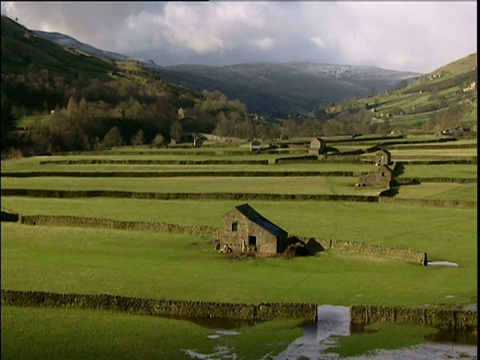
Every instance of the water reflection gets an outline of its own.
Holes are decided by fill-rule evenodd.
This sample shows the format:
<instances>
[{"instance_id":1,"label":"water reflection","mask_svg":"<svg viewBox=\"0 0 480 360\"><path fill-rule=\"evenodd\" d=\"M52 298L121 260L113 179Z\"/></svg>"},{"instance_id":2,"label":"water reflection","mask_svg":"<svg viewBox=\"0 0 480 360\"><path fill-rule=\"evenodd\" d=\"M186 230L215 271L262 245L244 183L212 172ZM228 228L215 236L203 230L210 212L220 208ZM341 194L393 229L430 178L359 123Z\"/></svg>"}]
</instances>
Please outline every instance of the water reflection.
<instances>
[{"instance_id":1,"label":"water reflection","mask_svg":"<svg viewBox=\"0 0 480 360\"><path fill-rule=\"evenodd\" d=\"M323 305L318 307L318 322L304 322L300 326L304 334L289 344L285 350L276 356L266 354L258 359L293 360L304 360L311 359L324 360L340 359L339 355L334 353L328 353L327 350L338 346L338 337L346 337L356 333L367 333L376 332L361 325L351 325L350 320L350 307ZM432 360L453 359L477 359L477 351L478 347L477 333L472 331L450 331L442 330L426 337L425 343L410 347L393 350L378 349L372 352L359 356L341 359L395 360L400 359ZM252 321L227 320L213 319L195 320L196 323L208 328L217 330L215 335L210 335L209 339L215 341L223 336L235 336L241 334L235 330L245 326L258 324ZM216 346L214 354L200 354L190 350L185 351L192 359L235 359L239 358L233 349L223 346Z\"/></svg>"},{"instance_id":2,"label":"water reflection","mask_svg":"<svg viewBox=\"0 0 480 360\"><path fill-rule=\"evenodd\" d=\"M306 359L317 359L322 354L326 356L326 354L323 354L325 350L336 345L336 341L331 337L336 336L348 336L351 334L350 319L350 307L323 305L318 307L318 321L316 326L309 326L303 327L304 335L291 343L285 351L278 355L275 359L282 360L289 360L301 358Z\"/></svg>"}]
</instances>

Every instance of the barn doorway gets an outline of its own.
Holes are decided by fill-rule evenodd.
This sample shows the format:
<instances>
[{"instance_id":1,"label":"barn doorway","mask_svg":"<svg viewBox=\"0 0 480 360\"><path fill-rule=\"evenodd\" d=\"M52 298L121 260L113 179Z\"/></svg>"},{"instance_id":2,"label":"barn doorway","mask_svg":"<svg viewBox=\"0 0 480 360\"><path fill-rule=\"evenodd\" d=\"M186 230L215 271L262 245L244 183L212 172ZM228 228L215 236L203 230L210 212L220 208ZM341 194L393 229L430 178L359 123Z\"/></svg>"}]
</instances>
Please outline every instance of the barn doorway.
<instances>
[{"instance_id":1,"label":"barn doorway","mask_svg":"<svg viewBox=\"0 0 480 360\"><path fill-rule=\"evenodd\" d=\"M248 241L249 248L255 247L254 248L256 249L257 244L257 240L256 236L253 236L249 235L249 243Z\"/></svg>"}]
</instances>

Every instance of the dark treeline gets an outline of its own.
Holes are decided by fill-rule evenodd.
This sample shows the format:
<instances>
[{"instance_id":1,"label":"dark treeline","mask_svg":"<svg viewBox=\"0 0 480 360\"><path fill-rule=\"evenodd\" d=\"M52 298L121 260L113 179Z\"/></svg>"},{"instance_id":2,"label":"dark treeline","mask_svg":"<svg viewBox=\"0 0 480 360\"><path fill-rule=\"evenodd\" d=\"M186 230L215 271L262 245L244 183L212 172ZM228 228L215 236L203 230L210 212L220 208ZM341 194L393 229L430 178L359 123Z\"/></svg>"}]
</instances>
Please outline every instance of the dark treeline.
<instances>
[{"instance_id":1,"label":"dark treeline","mask_svg":"<svg viewBox=\"0 0 480 360\"><path fill-rule=\"evenodd\" d=\"M28 146L37 151L66 151L100 149L114 146L151 144L159 146L172 140L180 142L187 133L196 132L216 133L223 136L239 136L252 137L263 131L247 113L247 107L238 101L229 99L218 91L211 92L195 93L183 87L169 84L159 79L140 79L144 82L124 78L107 82L79 77L73 80L58 74L51 74L46 70L36 71L30 68L28 73L20 75L2 74L1 84L2 100L2 147L19 145ZM22 136L4 138L3 134L14 129L16 120L33 115L42 120L23 129Z\"/></svg>"}]
</instances>

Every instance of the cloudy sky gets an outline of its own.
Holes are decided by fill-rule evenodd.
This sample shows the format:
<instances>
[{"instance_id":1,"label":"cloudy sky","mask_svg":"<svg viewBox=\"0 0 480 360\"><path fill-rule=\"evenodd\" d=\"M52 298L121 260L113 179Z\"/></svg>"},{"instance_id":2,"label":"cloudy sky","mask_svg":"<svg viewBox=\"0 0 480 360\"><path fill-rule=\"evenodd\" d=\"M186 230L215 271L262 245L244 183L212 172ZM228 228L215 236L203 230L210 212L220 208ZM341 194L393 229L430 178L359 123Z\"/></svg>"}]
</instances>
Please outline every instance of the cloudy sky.
<instances>
[{"instance_id":1,"label":"cloudy sky","mask_svg":"<svg viewBox=\"0 0 480 360\"><path fill-rule=\"evenodd\" d=\"M251 62L272 62L305 61L334 64L378 66L382 68L426 73L477 51L477 1L371 1L288 1L248 2L231 0L203 2L114 2L1 2L2 14L7 15L29 29L63 33L94 47L135 57L147 58L162 66L189 63L224 65Z\"/></svg>"}]
</instances>

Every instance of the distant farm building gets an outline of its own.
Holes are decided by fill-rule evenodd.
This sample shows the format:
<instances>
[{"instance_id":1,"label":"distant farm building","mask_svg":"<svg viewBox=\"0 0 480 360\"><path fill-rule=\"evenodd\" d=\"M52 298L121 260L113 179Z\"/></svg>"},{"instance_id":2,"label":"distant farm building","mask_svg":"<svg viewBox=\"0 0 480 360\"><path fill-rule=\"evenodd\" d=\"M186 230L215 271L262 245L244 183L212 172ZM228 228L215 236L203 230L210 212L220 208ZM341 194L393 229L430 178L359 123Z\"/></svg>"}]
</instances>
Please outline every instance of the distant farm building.
<instances>
[{"instance_id":1,"label":"distant farm building","mask_svg":"<svg viewBox=\"0 0 480 360\"><path fill-rule=\"evenodd\" d=\"M314 155L312 154L316 155L324 153L326 149L326 141L321 138L314 138L310 141L310 145L308 153Z\"/></svg>"},{"instance_id":2,"label":"distant farm building","mask_svg":"<svg viewBox=\"0 0 480 360\"><path fill-rule=\"evenodd\" d=\"M389 165L391 162L391 154L388 150L384 149L383 149L376 153L375 160L375 164L378 166L385 165Z\"/></svg>"},{"instance_id":3,"label":"distant farm building","mask_svg":"<svg viewBox=\"0 0 480 360\"><path fill-rule=\"evenodd\" d=\"M185 116L185 110L183 108L179 108L177 112L177 115L179 119L183 119Z\"/></svg>"},{"instance_id":4,"label":"distant farm building","mask_svg":"<svg viewBox=\"0 0 480 360\"><path fill-rule=\"evenodd\" d=\"M358 182L357 186L388 186L393 179L393 170L389 168L389 167L385 165L381 165L378 171L361 175Z\"/></svg>"},{"instance_id":5,"label":"distant farm building","mask_svg":"<svg viewBox=\"0 0 480 360\"><path fill-rule=\"evenodd\" d=\"M463 94L464 93L472 91L476 91L477 89L477 81L473 81L470 85L465 88L462 89Z\"/></svg>"},{"instance_id":6,"label":"distant farm building","mask_svg":"<svg viewBox=\"0 0 480 360\"><path fill-rule=\"evenodd\" d=\"M203 144L206 139L205 137L195 137L193 141L193 146L196 148L202 147Z\"/></svg>"},{"instance_id":7,"label":"distant farm building","mask_svg":"<svg viewBox=\"0 0 480 360\"><path fill-rule=\"evenodd\" d=\"M236 207L223 216L221 223L219 244L220 249L227 247L234 252L256 252L260 254L276 254L284 252L287 246L288 237L288 233L261 215L248 204L243 204Z\"/></svg>"},{"instance_id":8,"label":"distant farm building","mask_svg":"<svg viewBox=\"0 0 480 360\"><path fill-rule=\"evenodd\" d=\"M261 144L259 140L255 139L253 139L250 143L250 150L253 152L260 152L261 148Z\"/></svg>"}]
</instances>

